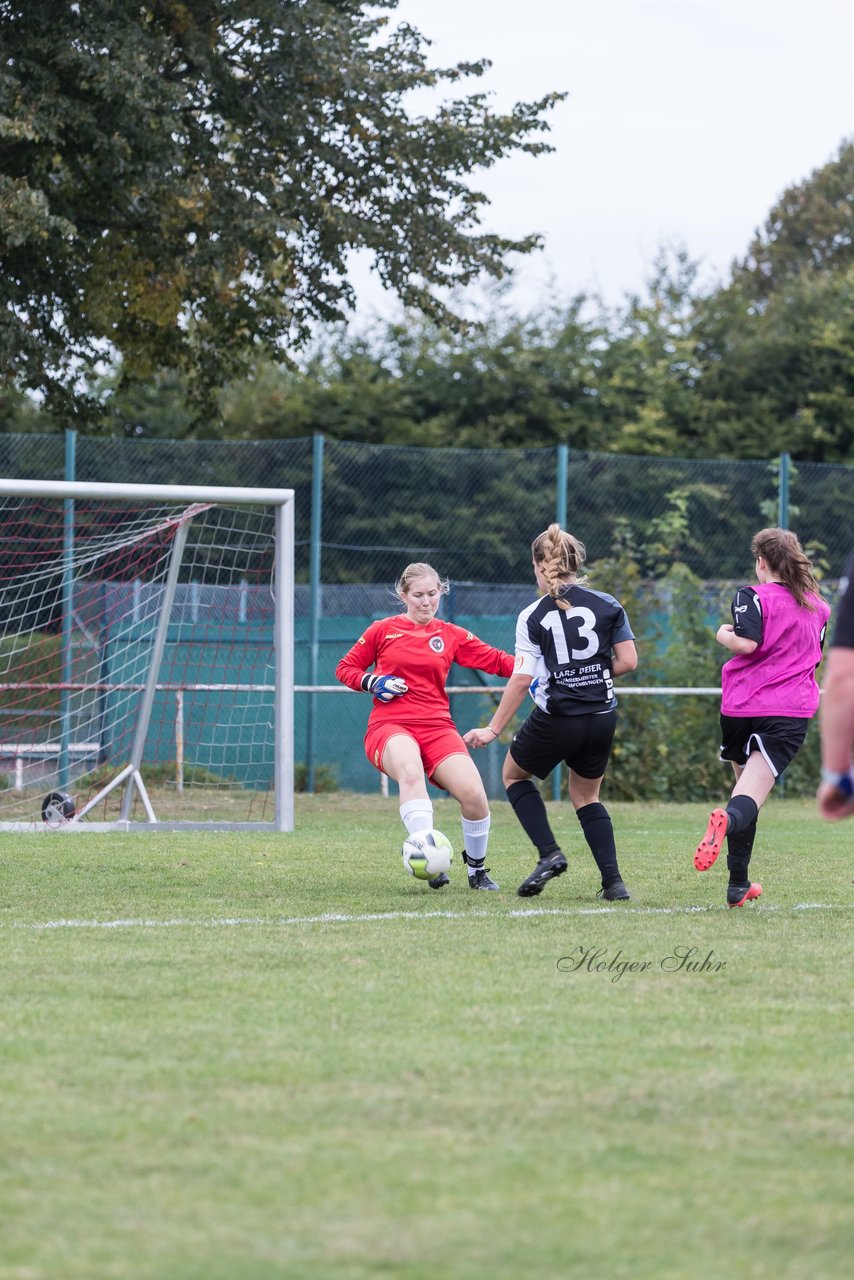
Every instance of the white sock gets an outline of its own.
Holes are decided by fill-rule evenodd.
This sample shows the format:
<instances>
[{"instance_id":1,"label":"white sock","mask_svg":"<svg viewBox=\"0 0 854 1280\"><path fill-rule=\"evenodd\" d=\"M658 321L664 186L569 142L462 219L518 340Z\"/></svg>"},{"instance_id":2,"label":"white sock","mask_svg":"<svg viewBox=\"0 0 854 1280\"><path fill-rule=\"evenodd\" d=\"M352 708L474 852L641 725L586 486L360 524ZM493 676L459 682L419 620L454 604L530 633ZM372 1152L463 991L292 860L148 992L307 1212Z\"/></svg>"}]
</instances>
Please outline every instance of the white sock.
<instances>
[{"instance_id":1,"label":"white sock","mask_svg":"<svg viewBox=\"0 0 854 1280\"><path fill-rule=\"evenodd\" d=\"M464 846L468 860L477 864L482 864L486 855L491 819L489 813L484 819L472 820L462 817L461 821ZM471 877L474 873L475 869L470 866L468 870Z\"/></svg>"},{"instance_id":2,"label":"white sock","mask_svg":"<svg viewBox=\"0 0 854 1280\"><path fill-rule=\"evenodd\" d=\"M403 823L408 833L412 834L419 831L433 829L433 807L430 798L423 798L410 801L400 805L399 812Z\"/></svg>"}]
</instances>

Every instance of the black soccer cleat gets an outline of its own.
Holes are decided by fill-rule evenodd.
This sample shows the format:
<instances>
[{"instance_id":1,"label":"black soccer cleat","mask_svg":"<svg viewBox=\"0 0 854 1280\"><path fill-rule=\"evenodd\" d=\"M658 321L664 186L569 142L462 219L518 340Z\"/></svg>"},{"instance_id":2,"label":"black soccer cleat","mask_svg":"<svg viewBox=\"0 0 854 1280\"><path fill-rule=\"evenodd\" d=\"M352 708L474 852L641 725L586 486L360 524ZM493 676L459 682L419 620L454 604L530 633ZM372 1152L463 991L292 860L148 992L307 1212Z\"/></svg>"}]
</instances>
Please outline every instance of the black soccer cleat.
<instances>
[{"instance_id":1,"label":"black soccer cleat","mask_svg":"<svg viewBox=\"0 0 854 1280\"><path fill-rule=\"evenodd\" d=\"M487 867L480 867L475 869L474 874L468 875L469 887L472 889L498 891L500 886L489 876Z\"/></svg>"},{"instance_id":2,"label":"black soccer cleat","mask_svg":"<svg viewBox=\"0 0 854 1280\"><path fill-rule=\"evenodd\" d=\"M428 884L431 889L437 890L449 884L450 882L448 874L444 872L440 872L438 875L428 880Z\"/></svg>"},{"instance_id":3,"label":"black soccer cleat","mask_svg":"<svg viewBox=\"0 0 854 1280\"><path fill-rule=\"evenodd\" d=\"M606 901L620 901L629 900L631 895L627 887L622 880L618 878L607 886L603 886L596 895Z\"/></svg>"},{"instance_id":4,"label":"black soccer cleat","mask_svg":"<svg viewBox=\"0 0 854 1280\"><path fill-rule=\"evenodd\" d=\"M558 849L557 851L539 860L534 870L520 886L517 890L518 896L526 897L539 895L550 880L564 873L567 869L568 863L563 853Z\"/></svg>"},{"instance_id":5,"label":"black soccer cleat","mask_svg":"<svg viewBox=\"0 0 854 1280\"><path fill-rule=\"evenodd\" d=\"M489 869L484 866L482 860L478 863L468 857L465 850L462 850L462 859L468 870L468 877L469 887L474 890L484 890L499 891L499 886L488 874Z\"/></svg>"}]
</instances>

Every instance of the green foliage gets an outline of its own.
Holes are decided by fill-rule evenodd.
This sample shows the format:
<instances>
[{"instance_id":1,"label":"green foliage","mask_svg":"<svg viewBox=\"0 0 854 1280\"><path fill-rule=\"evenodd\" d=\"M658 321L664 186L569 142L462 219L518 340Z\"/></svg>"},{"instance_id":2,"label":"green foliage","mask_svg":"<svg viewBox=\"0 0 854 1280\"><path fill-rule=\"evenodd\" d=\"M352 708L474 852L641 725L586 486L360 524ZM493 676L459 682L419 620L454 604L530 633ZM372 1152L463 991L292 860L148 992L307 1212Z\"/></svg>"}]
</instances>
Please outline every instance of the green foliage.
<instances>
[{"instance_id":1,"label":"green foliage","mask_svg":"<svg viewBox=\"0 0 854 1280\"><path fill-rule=\"evenodd\" d=\"M854 256L854 143L845 142L836 157L801 184L788 190L769 214L763 232L756 236L743 262L735 265L730 283L698 302L694 333L702 376L700 387L708 443L715 451L753 458L786 451L801 459L824 461L849 459L854 447Z\"/></svg>"},{"instance_id":2,"label":"green foliage","mask_svg":"<svg viewBox=\"0 0 854 1280\"><path fill-rule=\"evenodd\" d=\"M184 784L189 787L225 788L232 789L240 785L234 779L201 766L185 763L182 768L182 776ZM177 762L172 760L146 762L141 769L144 782L147 788L153 787L174 788L177 780ZM88 771L78 781L84 780L88 791L93 792L116 776L118 769L115 761Z\"/></svg>"},{"instance_id":3,"label":"green foliage","mask_svg":"<svg viewBox=\"0 0 854 1280\"><path fill-rule=\"evenodd\" d=\"M802 461L848 461L854 451L854 271L848 246L854 207L850 178L854 148L848 143L835 159L783 199L729 282L704 294L697 289L697 269L683 250L659 253L645 291L609 313L596 297L549 298L535 315L518 316L493 297L494 310L476 325L456 327L440 309L423 306L426 313L351 334L324 319L346 305L346 280L312 312L310 292L303 298L304 320L293 328L295 345L315 327L300 364L280 362L281 351L257 332L286 315L292 294L269 289L255 311L247 298L200 303L186 331L161 330L148 313L153 304L144 289L137 296L149 319L135 317L136 295L118 288L110 302L125 317L112 332L115 345L130 344L122 370L92 383L93 397L104 409L104 426L115 431L171 439L192 435L258 440L307 437L318 432L340 441L438 448L547 448L563 442L578 450L659 458L727 457L764 459L784 451ZM11 394L0 401L0 427L17 431L35 430L33 404ZM40 358L26 344L41 341L39 327L15 336L8 315L0 342L36 372ZM47 300L66 277L40 258L20 276L34 281ZM66 327L57 338L56 367L61 367L60 349L74 352L77 335ZM245 343L235 329L245 302L252 312ZM203 273L196 253L189 280L202 289ZM11 303L19 286L13 272L2 279ZM170 350L160 365L156 334ZM64 420L44 413L46 431ZM199 394L209 397L205 414L198 414ZM238 276L229 287L235 296L245 286ZM246 251L260 257L262 249L251 240ZM95 289L97 277L86 276L85 290ZM229 313L220 325L217 307Z\"/></svg>"},{"instance_id":4,"label":"green foliage","mask_svg":"<svg viewBox=\"0 0 854 1280\"><path fill-rule=\"evenodd\" d=\"M0 82L0 376L43 394L58 414L90 420L99 406L83 382L111 352L120 354L122 382L145 381L165 369L182 373L196 419L214 413L216 390L252 368L260 355L277 360L302 345L315 323L339 320L353 301L346 256L357 248L372 254L380 279L406 303L445 323L455 318L436 290L504 273L509 252L527 253L540 243L535 235L512 239L479 231L484 196L470 185L470 176L512 151L543 152L546 114L558 93L496 115L481 92L444 100L433 114L413 114L413 94L484 74L485 60L438 69L428 66L425 40L414 27L389 23L397 0L266 0L261 4L215 0L159 0L124 6L102 0L77 5L31 0L2 6L3 72Z\"/></svg>"},{"instance_id":5,"label":"green foliage","mask_svg":"<svg viewBox=\"0 0 854 1280\"><path fill-rule=\"evenodd\" d=\"M683 252L658 257L646 296L627 299L625 307L608 314L595 299L581 295L526 318L499 309L475 329L458 334L428 321L389 324L355 336L335 331L318 344L302 369L273 370L259 365L251 382L232 381L221 403L223 430L228 436L298 436L318 432L342 440L427 446L516 447L569 443L576 449L654 456L765 458L784 451L801 460L846 461L854 448L854 269L843 253L823 259L822 271L814 271L806 248L800 273L791 261L779 287L759 297L752 274L736 270L730 283L705 295L696 292L696 269ZM839 220L854 217L850 199Z\"/></svg>"},{"instance_id":6,"label":"green foliage","mask_svg":"<svg viewBox=\"0 0 854 1280\"><path fill-rule=\"evenodd\" d=\"M41 409L13 385L0 376L0 432L27 433L44 433L59 429L47 411ZM2 320L0 320L0 335L2 335Z\"/></svg>"},{"instance_id":7,"label":"green foliage","mask_svg":"<svg viewBox=\"0 0 854 1280\"><path fill-rule=\"evenodd\" d=\"M339 786L336 768L332 765L321 763L314 766L313 794L328 794L338 790ZM304 793L308 791L308 766L302 761L294 763L294 790L298 793Z\"/></svg>"},{"instance_id":8,"label":"green foliage","mask_svg":"<svg viewBox=\"0 0 854 1280\"><path fill-rule=\"evenodd\" d=\"M714 638L718 601L682 561L672 562L658 579L650 580L642 569L643 563L663 566L661 545L655 540L670 528L678 545L678 536L687 536L685 491L669 494L669 504L653 530L651 544L644 546L627 539L618 542L611 557L593 566L591 584L618 596L625 608L637 638L639 662L637 671L618 681L620 720L606 783L608 794L620 799L671 800L707 800L726 782L717 755L719 699L708 695L620 695L620 690L638 686L719 688L721 660Z\"/></svg>"},{"instance_id":9,"label":"green foliage","mask_svg":"<svg viewBox=\"0 0 854 1280\"><path fill-rule=\"evenodd\" d=\"M682 254L672 263L661 256L647 305L632 299L624 316L609 317L595 299L582 295L526 318L498 310L474 330L457 333L425 320L379 326L369 333L332 332L300 370L261 372L255 383L230 385L221 403L226 430L233 435L301 435L319 432L339 440L431 446L481 447L487 438L494 447L543 447L570 441L574 448L663 454L677 452L681 436L700 433L693 419L698 407L691 383L690 288L695 272Z\"/></svg>"},{"instance_id":10,"label":"green foliage","mask_svg":"<svg viewBox=\"0 0 854 1280\"><path fill-rule=\"evenodd\" d=\"M854 140L841 144L836 157L812 173L808 179L787 189L768 215L762 231L756 234L743 261L735 266L734 284L760 302L786 290L792 282L802 279L805 274L844 277L854 265L854 242L851 219L854 196Z\"/></svg>"},{"instance_id":11,"label":"green foliage","mask_svg":"<svg viewBox=\"0 0 854 1280\"><path fill-rule=\"evenodd\" d=\"M57 634L34 633L22 636L12 634L0 636L0 660L12 681L39 684L55 684L61 680L62 665L61 640ZM24 691L13 688L0 689L0 708L3 712L4 733L11 734L17 733L17 726L26 727L32 725L31 712L57 712L61 693L55 688L43 689L35 688Z\"/></svg>"},{"instance_id":12,"label":"green foliage","mask_svg":"<svg viewBox=\"0 0 854 1280\"><path fill-rule=\"evenodd\" d=\"M601 440L597 447L620 452L664 455L682 452L695 453L702 435L701 402L696 394L701 372L697 365L693 328L697 269L683 250L668 254L662 251L656 259L646 298L631 297L611 327L609 344L600 352L595 384L600 406Z\"/></svg>"},{"instance_id":13,"label":"green foliage","mask_svg":"<svg viewBox=\"0 0 854 1280\"><path fill-rule=\"evenodd\" d=\"M319 432L342 441L481 448L486 438L495 447L539 447L570 439L579 447L600 442L596 396L596 346L607 339L603 318L590 310L586 299L581 298L535 319L502 314L488 317L479 328L459 333L423 320L377 327L368 333L331 332L316 347L302 370L260 370L254 382L231 384L223 396L222 410L226 433L235 436L297 436Z\"/></svg>"},{"instance_id":14,"label":"green foliage","mask_svg":"<svg viewBox=\"0 0 854 1280\"><path fill-rule=\"evenodd\" d=\"M813 273L807 266L760 305L753 294L745 293L738 282L698 304L696 335L703 376L700 385L708 443L718 452L754 458L785 451L800 459L819 461L847 460L854 447L854 309L851 305L854 267L827 274Z\"/></svg>"}]
</instances>

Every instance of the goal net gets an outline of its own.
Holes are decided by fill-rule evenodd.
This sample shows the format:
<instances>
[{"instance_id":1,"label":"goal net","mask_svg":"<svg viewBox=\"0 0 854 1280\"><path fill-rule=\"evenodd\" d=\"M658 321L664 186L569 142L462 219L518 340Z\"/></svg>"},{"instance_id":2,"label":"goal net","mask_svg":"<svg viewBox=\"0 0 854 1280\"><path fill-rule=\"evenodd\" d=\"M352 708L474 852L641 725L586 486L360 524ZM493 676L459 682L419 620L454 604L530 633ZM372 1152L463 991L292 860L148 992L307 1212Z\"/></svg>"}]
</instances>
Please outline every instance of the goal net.
<instances>
[{"instance_id":1,"label":"goal net","mask_svg":"<svg viewBox=\"0 0 854 1280\"><path fill-rule=\"evenodd\" d=\"M0 484L0 828L91 830L142 826L293 829L293 490L3 480Z\"/></svg>"}]
</instances>

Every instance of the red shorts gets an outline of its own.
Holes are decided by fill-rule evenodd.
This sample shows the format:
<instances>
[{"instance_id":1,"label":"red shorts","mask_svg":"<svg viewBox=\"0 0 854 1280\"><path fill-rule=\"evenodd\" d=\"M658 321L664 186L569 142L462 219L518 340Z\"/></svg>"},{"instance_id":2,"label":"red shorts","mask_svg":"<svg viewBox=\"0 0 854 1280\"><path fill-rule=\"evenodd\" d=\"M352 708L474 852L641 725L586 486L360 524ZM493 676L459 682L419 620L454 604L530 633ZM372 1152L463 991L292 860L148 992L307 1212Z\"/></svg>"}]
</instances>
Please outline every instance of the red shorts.
<instances>
[{"instance_id":1,"label":"red shorts","mask_svg":"<svg viewBox=\"0 0 854 1280\"><path fill-rule=\"evenodd\" d=\"M385 720L374 725L369 724L365 737L365 750L368 761L382 773L382 758L388 740L395 735L404 734L414 739L418 746L427 777L431 778L436 769L449 755L460 754L468 755L468 748L451 720L422 722L417 725L395 723Z\"/></svg>"}]
</instances>

